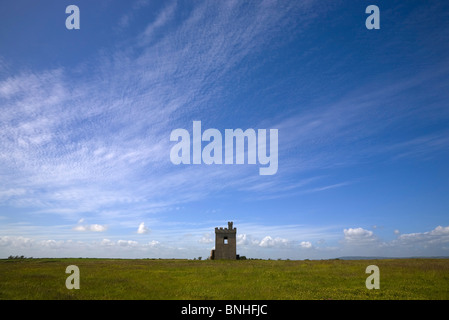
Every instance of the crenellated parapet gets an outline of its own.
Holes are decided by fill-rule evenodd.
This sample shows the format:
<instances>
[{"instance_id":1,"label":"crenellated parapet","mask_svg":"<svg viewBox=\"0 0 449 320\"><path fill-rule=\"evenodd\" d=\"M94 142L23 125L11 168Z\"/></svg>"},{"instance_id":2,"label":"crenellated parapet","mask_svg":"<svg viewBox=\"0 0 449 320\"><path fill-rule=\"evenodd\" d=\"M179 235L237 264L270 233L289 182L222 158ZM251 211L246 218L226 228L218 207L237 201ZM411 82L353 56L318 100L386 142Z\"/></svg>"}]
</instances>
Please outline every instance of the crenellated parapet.
<instances>
[{"instance_id":1,"label":"crenellated parapet","mask_svg":"<svg viewBox=\"0 0 449 320\"><path fill-rule=\"evenodd\" d=\"M215 233L236 233L236 228L231 229L227 228L215 228Z\"/></svg>"},{"instance_id":2,"label":"crenellated parapet","mask_svg":"<svg viewBox=\"0 0 449 320\"><path fill-rule=\"evenodd\" d=\"M219 227L221 228L216 227L215 229L215 233L236 233L237 228L233 228L233 222L228 222L228 228Z\"/></svg>"}]
</instances>

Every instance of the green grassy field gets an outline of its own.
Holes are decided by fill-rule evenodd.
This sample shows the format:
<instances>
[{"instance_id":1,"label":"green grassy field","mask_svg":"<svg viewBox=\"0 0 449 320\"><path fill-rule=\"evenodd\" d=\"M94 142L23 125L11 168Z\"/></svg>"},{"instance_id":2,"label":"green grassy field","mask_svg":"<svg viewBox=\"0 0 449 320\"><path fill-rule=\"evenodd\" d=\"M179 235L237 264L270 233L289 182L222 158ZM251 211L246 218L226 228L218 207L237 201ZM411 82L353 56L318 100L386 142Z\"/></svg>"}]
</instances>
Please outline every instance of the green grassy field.
<instances>
[{"instance_id":1,"label":"green grassy field","mask_svg":"<svg viewBox=\"0 0 449 320\"><path fill-rule=\"evenodd\" d=\"M9 259L0 261L0 299L193 299L228 299L232 300L249 299L371 299L449 299L449 259L396 259L374 260L315 260L309 261L261 260L218 261L127 259ZM368 290L365 286L365 280L369 275L365 273L365 268L372 263L380 268L380 289ZM67 290L65 283L67 276L65 270L68 265L77 265L80 270L80 289Z\"/></svg>"}]
</instances>

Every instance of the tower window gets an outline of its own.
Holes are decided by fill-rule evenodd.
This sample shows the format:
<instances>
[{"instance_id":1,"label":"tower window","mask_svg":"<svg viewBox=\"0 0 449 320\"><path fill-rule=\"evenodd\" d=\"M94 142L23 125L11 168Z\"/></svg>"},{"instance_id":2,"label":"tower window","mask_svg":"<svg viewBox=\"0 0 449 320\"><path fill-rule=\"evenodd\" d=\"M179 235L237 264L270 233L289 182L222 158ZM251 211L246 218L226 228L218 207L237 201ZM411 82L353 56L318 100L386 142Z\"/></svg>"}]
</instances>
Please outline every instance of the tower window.
<instances>
[{"instance_id":1,"label":"tower window","mask_svg":"<svg viewBox=\"0 0 449 320\"><path fill-rule=\"evenodd\" d=\"M226 237L224 237L224 242L223 242L226 246L228 243L228 238Z\"/></svg>"}]
</instances>

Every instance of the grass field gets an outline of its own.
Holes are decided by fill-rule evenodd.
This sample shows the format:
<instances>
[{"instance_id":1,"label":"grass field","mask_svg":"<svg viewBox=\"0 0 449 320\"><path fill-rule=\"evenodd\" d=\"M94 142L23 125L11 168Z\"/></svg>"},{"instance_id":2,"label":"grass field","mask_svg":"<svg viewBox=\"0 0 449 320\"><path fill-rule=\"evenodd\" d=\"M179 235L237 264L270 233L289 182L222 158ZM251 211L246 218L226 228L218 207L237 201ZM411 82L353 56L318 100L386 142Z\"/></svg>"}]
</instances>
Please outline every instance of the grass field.
<instances>
[{"instance_id":1,"label":"grass field","mask_svg":"<svg viewBox=\"0 0 449 320\"><path fill-rule=\"evenodd\" d=\"M119 259L9 259L0 261L0 299L193 299L233 300L252 299L391 299L395 300L424 299L449 299L449 259L396 259L374 260L315 260L309 261L267 260L214 261L182 260ZM77 265L80 270L80 289L67 290L65 283L67 276L65 270L68 265ZM367 290L365 281L369 274L365 274L366 267L373 264L380 268L380 289Z\"/></svg>"}]
</instances>

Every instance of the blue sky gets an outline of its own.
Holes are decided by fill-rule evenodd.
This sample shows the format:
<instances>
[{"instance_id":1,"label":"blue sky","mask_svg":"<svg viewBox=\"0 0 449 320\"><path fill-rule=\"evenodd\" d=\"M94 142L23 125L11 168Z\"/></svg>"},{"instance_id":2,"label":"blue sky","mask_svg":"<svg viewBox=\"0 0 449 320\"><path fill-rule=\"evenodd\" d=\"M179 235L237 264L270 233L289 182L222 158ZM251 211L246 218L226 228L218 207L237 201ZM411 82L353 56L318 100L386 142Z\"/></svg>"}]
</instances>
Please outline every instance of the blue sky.
<instances>
[{"instance_id":1,"label":"blue sky","mask_svg":"<svg viewBox=\"0 0 449 320\"><path fill-rule=\"evenodd\" d=\"M0 257L19 255L38 257L143 257L180 258L207 257L214 246L214 228L233 220L238 234L238 254L256 258L318 259L352 255L408 256L449 255L449 58L449 4L445 1L237 1L19 1L2 2L0 19ZM279 129L279 167L276 175L259 175L259 165L174 165L170 160L170 133L180 127L192 132L193 121L201 121L203 129ZM365 29L365 8L372 3L380 8L380 30ZM80 30L67 30L65 8L72 3L80 8Z\"/></svg>"}]
</instances>

